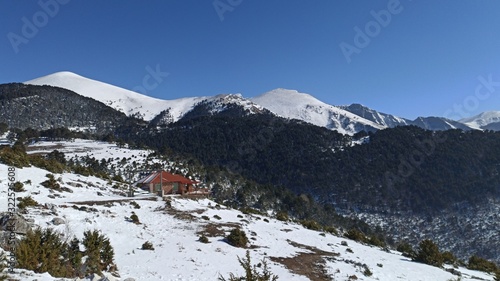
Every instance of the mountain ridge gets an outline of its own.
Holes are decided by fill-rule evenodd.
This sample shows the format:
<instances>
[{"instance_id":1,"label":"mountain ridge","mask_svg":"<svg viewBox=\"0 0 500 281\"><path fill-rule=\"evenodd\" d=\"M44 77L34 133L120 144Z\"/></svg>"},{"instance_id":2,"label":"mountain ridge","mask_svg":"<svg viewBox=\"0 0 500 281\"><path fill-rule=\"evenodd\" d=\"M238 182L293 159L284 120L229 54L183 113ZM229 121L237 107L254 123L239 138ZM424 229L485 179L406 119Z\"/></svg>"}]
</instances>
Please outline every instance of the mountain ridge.
<instances>
[{"instance_id":1,"label":"mountain ridge","mask_svg":"<svg viewBox=\"0 0 500 281\"><path fill-rule=\"evenodd\" d=\"M220 105L232 103L247 109L252 108L249 112L258 113L265 109L279 116L291 119L296 119L343 133L352 135L360 131L372 131L399 126L413 125L430 130L462 129L466 130L475 129L482 130L487 129L500 130L500 119L486 119L483 113L471 118L456 121L440 117L421 117L411 120L386 113L382 113L357 103L349 105L331 105L323 102L311 95L294 90L279 88L266 92L254 97L246 98L240 94L221 94L210 96L188 97L170 100L158 99L118 87L107 83L92 79L67 71L61 71L24 82L25 84L57 86L71 90L81 95L92 98L130 116L138 117L147 121L163 119L163 123L176 122L192 110L201 102L206 101L212 105L212 112L220 112ZM500 111L489 113L500 116ZM168 117L159 116L167 113Z\"/></svg>"}]
</instances>

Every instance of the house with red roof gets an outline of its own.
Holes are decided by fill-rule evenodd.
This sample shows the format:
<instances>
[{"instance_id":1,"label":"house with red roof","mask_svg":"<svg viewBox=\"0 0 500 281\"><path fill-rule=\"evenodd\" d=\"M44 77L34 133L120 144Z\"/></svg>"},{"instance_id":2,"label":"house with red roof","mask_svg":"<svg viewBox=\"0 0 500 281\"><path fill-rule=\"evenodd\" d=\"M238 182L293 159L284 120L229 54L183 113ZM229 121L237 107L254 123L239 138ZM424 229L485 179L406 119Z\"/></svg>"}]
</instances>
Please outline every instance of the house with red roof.
<instances>
[{"instance_id":1,"label":"house with red roof","mask_svg":"<svg viewBox=\"0 0 500 281\"><path fill-rule=\"evenodd\" d=\"M208 194L208 190L204 188L198 188L197 185L199 182L194 181L180 175L170 173L162 170L153 172L145 177L140 179L136 184L139 187L152 193L156 193L160 196L172 194L179 194L184 195L195 194L206 195Z\"/></svg>"}]
</instances>

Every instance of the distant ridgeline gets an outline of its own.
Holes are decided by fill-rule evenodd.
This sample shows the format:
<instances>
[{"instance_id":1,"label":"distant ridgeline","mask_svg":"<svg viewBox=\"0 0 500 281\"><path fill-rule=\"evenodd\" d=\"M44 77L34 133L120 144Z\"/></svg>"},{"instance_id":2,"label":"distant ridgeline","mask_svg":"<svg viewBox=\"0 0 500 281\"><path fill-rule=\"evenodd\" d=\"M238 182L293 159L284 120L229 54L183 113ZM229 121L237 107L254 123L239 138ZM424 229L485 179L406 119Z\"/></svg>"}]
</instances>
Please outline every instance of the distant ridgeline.
<instances>
[{"instance_id":1,"label":"distant ridgeline","mask_svg":"<svg viewBox=\"0 0 500 281\"><path fill-rule=\"evenodd\" d=\"M44 86L27 85L19 83L0 84L0 122L5 123L10 127L22 129L31 128L41 130L52 129L62 127L71 128L75 128L99 134L113 132L116 126L132 121L126 115L90 98L84 97L66 89L44 85Z\"/></svg>"}]
</instances>

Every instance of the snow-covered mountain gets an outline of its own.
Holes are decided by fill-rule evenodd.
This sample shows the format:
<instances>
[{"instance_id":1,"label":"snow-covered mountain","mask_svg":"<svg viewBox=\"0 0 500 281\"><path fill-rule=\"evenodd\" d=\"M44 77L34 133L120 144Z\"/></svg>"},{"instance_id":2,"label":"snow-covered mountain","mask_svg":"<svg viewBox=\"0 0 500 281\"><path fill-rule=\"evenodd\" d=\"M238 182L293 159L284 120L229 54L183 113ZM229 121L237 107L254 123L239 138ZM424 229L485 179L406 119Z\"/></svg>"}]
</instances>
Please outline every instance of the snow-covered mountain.
<instances>
[{"instance_id":1,"label":"snow-covered mountain","mask_svg":"<svg viewBox=\"0 0 500 281\"><path fill-rule=\"evenodd\" d=\"M354 103L348 106L339 106L339 108L346 110L359 116L376 123L382 126L390 128L398 126L403 126L411 124L411 120L406 119L395 116L390 114L382 113L367 107L363 105Z\"/></svg>"},{"instance_id":2,"label":"snow-covered mountain","mask_svg":"<svg viewBox=\"0 0 500 281\"><path fill-rule=\"evenodd\" d=\"M47 85L65 88L83 96L92 98L128 115L137 115L146 120L151 120L161 112L168 109L174 120L177 120L192 108L194 104L205 99L207 97L193 97L171 100L164 100L151 97L112 85L106 83L81 76L71 72L64 71L55 73L45 76L24 82L24 84L43 85Z\"/></svg>"},{"instance_id":3,"label":"snow-covered mountain","mask_svg":"<svg viewBox=\"0 0 500 281\"><path fill-rule=\"evenodd\" d=\"M459 122L463 123L473 128L477 129L500 130L500 111L486 111L488 112L484 112L472 117L466 118L459 120Z\"/></svg>"},{"instance_id":4,"label":"snow-covered mountain","mask_svg":"<svg viewBox=\"0 0 500 281\"><path fill-rule=\"evenodd\" d=\"M471 130L472 128L467 125L460 122L448 119L441 117L418 117L409 124L423 128L427 130L439 131L453 129Z\"/></svg>"},{"instance_id":5,"label":"snow-covered mountain","mask_svg":"<svg viewBox=\"0 0 500 281\"><path fill-rule=\"evenodd\" d=\"M360 104L352 104L348 106L336 106L327 104L310 95L293 90L279 88L250 99L244 97L240 94L225 94L213 96L190 97L171 100L158 99L65 71L52 74L24 82L26 84L55 86L73 91L83 96L92 98L128 115L133 115L158 125L165 124L177 121L189 113L198 105L204 104L206 113L214 114L225 110L232 105L236 105L242 108L246 113L261 113L267 110L279 116L291 119L296 119L346 134L353 134L362 130L371 131L398 126L415 125L430 130L465 129L485 129L500 130L500 111L494 112L486 112L474 117L456 121L438 117L420 117L412 121L407 119L376 111Z\"/></svg>"},{"instance_id":6,"label":"snow-covered mountain","mask_svg":"<svg viewBox=\"0 0 500 281\"><path fill-rule=\"evenodd\" d=\"M310 95L293 90L283 89L279 88L250 99L255 103L258 104L276 114L286 118L301 120L315 125L332 129L344 134L353 134L362 130L366 130L371 131L384 128L386 127L345 110L322 102Z\"/></svg>"}]
</instances>

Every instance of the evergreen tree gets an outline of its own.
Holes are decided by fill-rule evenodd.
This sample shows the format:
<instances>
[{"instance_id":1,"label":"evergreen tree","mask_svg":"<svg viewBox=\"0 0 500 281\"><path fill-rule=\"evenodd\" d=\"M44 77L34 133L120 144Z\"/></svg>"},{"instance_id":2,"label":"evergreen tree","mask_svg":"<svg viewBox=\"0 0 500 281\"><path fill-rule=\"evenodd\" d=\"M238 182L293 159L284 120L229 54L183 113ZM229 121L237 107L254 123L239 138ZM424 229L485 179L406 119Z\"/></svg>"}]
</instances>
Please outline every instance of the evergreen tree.
<instances>
[{"instance_id":1,"label":"evergreen tree","mask_svg":"<svg viewBox=\"0 0 500 281\"><path fill-rule=\"evenodd\" d=\"M422 241L419 245L416 255L414 259L415 261L420 262L434 266L439 267L443 266L442 265L444 260L442 255L439 250L438 246L432 241L428 239Z\"/></svg>"}]
</instances>

